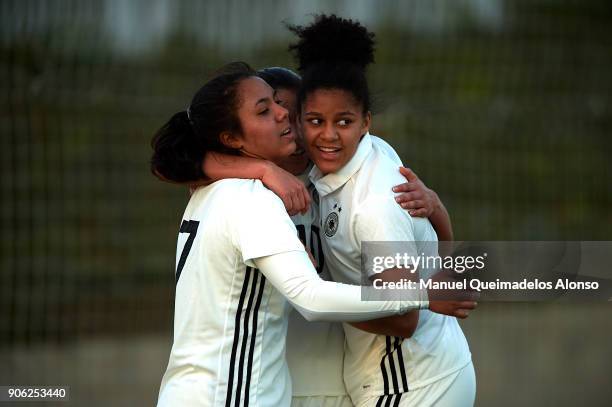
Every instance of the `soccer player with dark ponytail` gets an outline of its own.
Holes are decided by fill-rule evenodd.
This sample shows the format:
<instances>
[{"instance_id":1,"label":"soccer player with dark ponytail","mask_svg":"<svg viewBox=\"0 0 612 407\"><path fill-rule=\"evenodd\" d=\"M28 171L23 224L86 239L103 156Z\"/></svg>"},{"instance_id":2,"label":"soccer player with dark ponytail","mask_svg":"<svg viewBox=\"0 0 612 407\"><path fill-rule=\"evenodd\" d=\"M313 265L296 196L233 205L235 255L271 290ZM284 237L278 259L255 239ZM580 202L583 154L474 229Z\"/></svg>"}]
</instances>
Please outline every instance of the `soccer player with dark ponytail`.
<instances>
[{"instance_id":1,"label":"soccer player with dark ponytail","mask_svg":"<svg viewBox=\"0 0 612 407\"><path fill-rule=\"evenodd\" d=\"M413 290L412 297L396 301L362 301L362 293L372 288L324 281L318 275L280 199L256 180L224 179L198 189L193 193L185 210L178 234L175 277L176 283L173 345L159 393L158 406L239 406L268 407L289 406L291 401L291 381L285 357L285 338L291 305L310 321L360 321L405 313L410 310L429 307L454 315L463 308L460 302L454 305L428 299L427 290ZM277 103L273 89L243 62L230 65L200 88L186 110L175 114L154 136L151 166L155 174L180 180L201 176L201 170L193 165L208 151L233 157L268 160L279 165L295 152L296 145L288 110Z\"/></svg>"},{"instance_id":2,"label":"soccer player with dark ponytail","mask_svg":"<svg viewBox=\"0 0 612 407\"><path fill-rule=\"evenodd\" d=\"M374 34L357 22L333 16L320 15L311 25L290 27L299 40L289 48L295 53L303 81L298 97L299 112L305 147L316 166L309 175L318 192L322 225L322 242L325 260L335 281L355 284L361 281L362 242L371 241L405 242L406 251L415 258L419 255L437 256L437 235L429 220L411 216L397 205L391 188L402 180L397 168L402 165L396 153L369 133L371 122L371 99L366 76L367 67L374 62ZM455 318L432 313L428 310L416 310L402 316L393 316L365 322L343 323L347 342L344 363L344 380L353 403L357 406L472 406L475 399L475 376L467 341ZM413 278L416 271L424 279L435 272L413 264L412 269L392 268L368 276L371 280L396 281Z\"/></svg>"}]
</instances>

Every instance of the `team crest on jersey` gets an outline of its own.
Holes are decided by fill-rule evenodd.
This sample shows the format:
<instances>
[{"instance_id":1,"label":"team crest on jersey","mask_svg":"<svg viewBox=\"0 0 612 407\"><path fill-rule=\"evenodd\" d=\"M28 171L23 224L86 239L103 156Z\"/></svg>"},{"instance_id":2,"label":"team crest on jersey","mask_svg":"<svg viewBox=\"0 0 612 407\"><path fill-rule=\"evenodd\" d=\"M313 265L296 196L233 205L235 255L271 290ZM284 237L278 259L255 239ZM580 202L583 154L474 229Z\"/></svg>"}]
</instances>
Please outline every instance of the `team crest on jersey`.
<instances>
[{"instance_id":1,"label":"team crest on jersey","mask_svg":"<svg viewBox=\"0 0 612 407\"><path fill-rule=\"evenodd\" d=\"M324 226L324 231L327 237L333 237L337 231L338 227L339 219L339 214L343 209L336 203L333 208L332 212L330 212L326 218Z\"/></svg>"}]
</instances>

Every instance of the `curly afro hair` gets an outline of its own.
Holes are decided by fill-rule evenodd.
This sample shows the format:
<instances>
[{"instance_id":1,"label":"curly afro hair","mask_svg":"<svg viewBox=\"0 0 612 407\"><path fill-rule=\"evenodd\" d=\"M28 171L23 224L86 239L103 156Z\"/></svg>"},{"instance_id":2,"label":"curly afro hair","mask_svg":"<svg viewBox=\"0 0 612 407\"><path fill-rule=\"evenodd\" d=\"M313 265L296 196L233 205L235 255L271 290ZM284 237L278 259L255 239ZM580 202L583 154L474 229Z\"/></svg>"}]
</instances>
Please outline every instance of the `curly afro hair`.
<instances>
[{"instance_id":1,"label":"curly afro hair","mask_svg":"<svg viewBox=\"0 0 612 407\"><path fill-rule=\"evenodd\" d=\"M368 65L374 62L374 35L358 22L333 15L316 15L314 22L306 26L295 26L287 25L288 29L298 37L298 41L288 47L298 62L299 70L302 75L302 87L298 95L298 105L300 109L307 96L318 89L340 89L351 93L356 102L360 103L364 114L370 110L371 99L365 72Z\"/></svg>"},{"instance_id":2,"label":"curly afro hair","mask_svg":"<svg viewBox=\"0 0 612 407\"><path fill-rule=\"evenodd\" d=\"M374 62L374 33L370 32L357 21L341 18L335 15L317 15L314 22L307 26L288 26L289 30L299 37L298 42L289 46L289 50L294 53L298 61L300 71L314 64L322 62L349 63L365 69L367 65Z\"/></svg>"}]
</instances>

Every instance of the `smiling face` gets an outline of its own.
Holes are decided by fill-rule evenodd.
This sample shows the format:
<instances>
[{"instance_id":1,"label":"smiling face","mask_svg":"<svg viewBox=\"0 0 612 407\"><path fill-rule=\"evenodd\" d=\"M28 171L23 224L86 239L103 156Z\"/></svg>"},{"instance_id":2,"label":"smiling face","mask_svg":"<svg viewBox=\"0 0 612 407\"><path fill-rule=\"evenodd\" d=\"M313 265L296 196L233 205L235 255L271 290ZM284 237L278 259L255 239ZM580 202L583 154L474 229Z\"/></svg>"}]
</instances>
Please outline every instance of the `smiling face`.
<instances>
[{"instance_id":1,"label":"smiling face","mask_svg":"<svg viewBox=\"0 0 612 407\"><path fill-rule=\"evenodd\" d=\"M238 96L240 101L237 113L242 129L242 134L221 133L221 139L223 143L235 149L239 149L242 154L247 156L265 159L278 163L290 156L296 150L295 134L290 125L288 110L276 103L273 89L264 81L257 77L250 77L241 81L237 88Z\"/></svg>"},{"instance_id":2,"label":"smiling face","mask_svg":"<svg viewBox=\"0 0 612 407\"><path fill-rule=\"evenodd\" d=\"M360 139L369 129L371 116L369 112L364 115L362 105L357 102L350 92L338 89L317 89L307 95L302 108L301 121L305 144L307 150L311 158L323 174L336 172L344 166L354 155L358 147Z\"/></svg>"}]
</instances>

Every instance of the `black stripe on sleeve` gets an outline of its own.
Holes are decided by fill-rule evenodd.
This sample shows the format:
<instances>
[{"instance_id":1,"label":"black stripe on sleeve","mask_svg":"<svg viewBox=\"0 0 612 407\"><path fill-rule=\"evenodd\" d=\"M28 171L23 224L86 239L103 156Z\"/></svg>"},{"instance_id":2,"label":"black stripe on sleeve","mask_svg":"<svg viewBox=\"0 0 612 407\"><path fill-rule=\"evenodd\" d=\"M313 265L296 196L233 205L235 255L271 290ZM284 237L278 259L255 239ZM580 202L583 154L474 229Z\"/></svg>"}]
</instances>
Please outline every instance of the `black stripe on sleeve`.
<instances>
[{"instance_id":1,"label":"black stripe on sleeve","mask_svg":"<svg viewBox=\"0 0 612 407\"><path fill-rule=\"evenodd\" d=\"M378 399L378 400L375 407L381 407L383 402L384 398L388 396L380 396Z\"/></svg>"},{"instance_id":2,"label":"black stripe on sleeve","mask_svg":"<svg viewBox=\"0 0 612 407\"><path fill-rule=\"evenodd\" d=\"M386 351L381 360L380 365L381 371L383 378L383 385L384 389L383 394L389 394L389 382L385 364L385 359L389 352L389 349L388 342L387 340Z\"/></svg>"},{"instance_id":3,"label":"black stripe on sleeve","mask_svg":"<svg viewBox=\"0 0 612 407\"><path fill-rule=\"evenodd\" d=\"M237 383L236 394L236 406L240 405L240 398L242 390L242 384L244 369L244 362L246 347L249 336L249 328L248 324L251 312L256 290L259 280L260 273L253 269L253 283L251 284L251 288L247 304L245 315L243 319L243 327L244 333L242 339L239 363Z\"/></svg>"},{"instance_id":4,"label":"black stripe on sleeve","mask_svg":"<svg viewBox=\"0 0 612 407\"><path fill-rule=\"evenodd\" d=\"M401 398L403 394L399 393L401 394L396 395L396 398L394 402L393 407L398 407L401 401Z\"/></svg>"},{"instance_id":5,"label":"black stripe on sleeve","mask_svg":"<svg viewBox=\"0 0 612 407\"><path fill-rule=\"evenodd\" d=\"M396 337L396 345L398 356L398 362L400 370L400 374L403 388L401 392L408 392L409 390L408 386L404 360L402 350L403 339Z\"/></svg>"},{"instance_id":6,"label":"black stripe on sleeve","mask_svg":"<svg viewBox=\"0 0 612 407\"><path fill-rule=\"evenodd\" d=\"M394 359L394 352L396 344L396 341L394 344L395 346L392 347L391 342L391 337L386 335L386 344L388 352L387 354L389 362L389 368L393 384L393 394L399 393L399 387L396 369Z\"/></svg>"},{"instance_id":7,"label":"black stripe on sleeve","mask_svg":"<svg viewBox=\"0 0 612 407\"><path fill-rule=\"evenodd\" d=\"M251 268L247 266L242 289L235 317L234 336L230 361L230 368L228 378L228 384L226 398L226 407L231 407L232 393L234 377L234 371L237 348L240 332L240 323L242 311L251 275Z\"/></svg>"},{"instance_id":8,"label":"black stripe on sleeve","mask_svg":"<svg viewBox=\"0 0 612 407\"><path fill-rule=\"evenodd\" d=\"M262 299L265 285L265 276L259 272L260 276L260 281L259 290L256 301L252 323L252 333L251 338L249 355L247 365L246 379L245 386L245 390L244 407L248 407L249 403L249 397L250 383L252 372L253 356L256 339L257 335L258 319L258 314Z\"/></svg>"}]
</instances>

